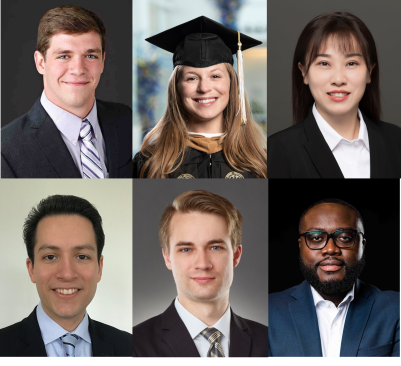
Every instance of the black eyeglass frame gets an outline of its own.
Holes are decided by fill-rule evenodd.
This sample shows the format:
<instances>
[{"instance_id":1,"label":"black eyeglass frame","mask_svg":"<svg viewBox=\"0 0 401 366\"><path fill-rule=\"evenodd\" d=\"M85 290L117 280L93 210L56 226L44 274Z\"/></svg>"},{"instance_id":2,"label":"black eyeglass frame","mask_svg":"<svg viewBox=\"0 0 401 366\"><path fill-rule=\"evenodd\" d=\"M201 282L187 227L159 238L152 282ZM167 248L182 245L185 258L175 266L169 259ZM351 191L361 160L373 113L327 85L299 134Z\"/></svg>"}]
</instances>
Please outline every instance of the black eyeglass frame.
<instances>
[{"instance_id":1,"label":"black eyeglass frame","mask_svg":"<svg viewBox=\"0 0 401 366\"><path fill-rule=\"evenodd\" d=\"M341 247L337 245L336 240L334 240L334 234L340 231L345 231L345 230L354 232L354 234L361 234L363 239L362 238L362 243L365 240L364 233L355 229L340 229L330 233L329 233L323 230L312 230L304 232L300 234L299 233L299 237L303 236L305 241L305 243L310 250L320 250L324 249L331 237L333 239L333 243L340 249L347 249L352 248L355 244L357 240L357 235L355 235L354 243L350 246L345 247ZM313 232L319 232L327 234L327 239L325 245L319 248L310 248L307 242L306 238L306 234L310 233Z\"/></svg>"}]
</instances>

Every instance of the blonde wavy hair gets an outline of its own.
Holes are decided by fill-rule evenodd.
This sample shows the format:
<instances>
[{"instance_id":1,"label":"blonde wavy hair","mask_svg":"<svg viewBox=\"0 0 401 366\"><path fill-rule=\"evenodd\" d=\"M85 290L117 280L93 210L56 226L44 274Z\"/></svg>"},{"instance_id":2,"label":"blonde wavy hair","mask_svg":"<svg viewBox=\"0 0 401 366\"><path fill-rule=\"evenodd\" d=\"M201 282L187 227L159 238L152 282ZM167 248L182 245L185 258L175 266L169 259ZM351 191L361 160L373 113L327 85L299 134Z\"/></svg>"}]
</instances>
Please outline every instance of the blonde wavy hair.
<instances>
[{"instance_id":1,"label":"blonde wavy hair","mask_svg":"<svg viewBox=\"0 0 401 366\"><path fill-rule=\"evenodd\" d=\"M182 66L176 66L170 78L168 85L168 103L164 115L152 130L145 137L140 152L148 159L143 166L140 173L140 178L165 178L182 164L186 148L186 141L188 134L186 121L190 117L184 106L178 88L178 83L181 76ZM240 113L236 116L239 106L239 96L237 75L231 64L225 63L230 79L230 86L229 101L223 112L223 127L225 132L221 137L221 143L224 139L223 150L225 158L230 166L235 170L252 172L258 178L266 178L267 174L266 135L253 119L250 110L249 104L245 95L247 124L241 126Z\"/></svg>"}]
</instances>

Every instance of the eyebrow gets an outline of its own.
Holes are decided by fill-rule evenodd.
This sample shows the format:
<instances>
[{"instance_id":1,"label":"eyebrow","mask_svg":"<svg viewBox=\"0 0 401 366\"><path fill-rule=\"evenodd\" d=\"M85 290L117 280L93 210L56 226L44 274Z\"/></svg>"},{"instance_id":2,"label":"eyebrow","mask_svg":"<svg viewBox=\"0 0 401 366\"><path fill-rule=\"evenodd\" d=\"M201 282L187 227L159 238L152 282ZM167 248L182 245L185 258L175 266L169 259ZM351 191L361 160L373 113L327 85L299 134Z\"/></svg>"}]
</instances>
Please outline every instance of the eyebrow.
<instances>
[{"instance_id":1,"label":"eyebrow","mask_svg":"<svg viewBox=\"0 0 401 366\"><path fill-rule=\"evenodd\" d=\"M207 245L216 244L223 244L227 245L227 243L222 239L212 239L207 242ZM179 242L175 244L175 247L189 246L193 246L196 245L192 242L179 241Z\"/></svg>"},{"instance_id":2,"label":"eyebrow","mask_svg":"<svg viewBox=\"0 0 401 366\"><path fill-rule=\"evenodd\" d=\"M199 74L195 71L188 71L183 74L184 75L189 74L193 74L197 75ZM212 73L217 71L222 72L223 72L223 71L217 68L212 70L208 73Z\"/></svg>"},{"instance_id":3,"label":"eyebrow","mask_svg":"<svg viewBox=\"0 0 401 366\"><path fill-rule=\"evenodd\" d=\"M326 231L325 229L316 227L312 227L306 230L304 231ZM338 227L333 231L344 230L350 229L352 230L356 230L355 228L351 227Z\"/></svg>"},{"instance_id":4,"label":"eyebrow","mask_svg":"<svg viewBox=\"0 0 401 366\"><path fill-rule=\"evenodd\" d=\"M51 54L55 55L60 54L72 54L73 52L72 50L64 49L66 50L61 49L57 49ZM94 53L101 54L101 50L98 48L91 48L86 50L86 53Z\"/></svg>"},{"instance_id":5,"label":"eyebrow","mask_svg":"<svg viewBox=\"0 0 401 366\"><path fill-rule=\"evenodd\" d=\"M357 56L361 57L363 56L359 53L348 53L350 54L345 54L345 57L350 58L348 57L353 57ZM330 58L333 56L329 54L317 54L316 57L325 57Z\"/></svg>"},{"instance_id":6,"label":"eyebrow","mask_svg":"<svg viewBox=\"0 0 401 366\"><path fill-rule=\"evenodd\" d=\"M38 250L38 252L42 250L50 249L51 250L57 251L61 250L61 248L57 246L44 244L46 245L42 245ZM91 245L78 245L80 246L76 246L72 249L77 250L82 250L86 249L88 250L95 251L94 247Z\"/></svg>"}]
</instances>

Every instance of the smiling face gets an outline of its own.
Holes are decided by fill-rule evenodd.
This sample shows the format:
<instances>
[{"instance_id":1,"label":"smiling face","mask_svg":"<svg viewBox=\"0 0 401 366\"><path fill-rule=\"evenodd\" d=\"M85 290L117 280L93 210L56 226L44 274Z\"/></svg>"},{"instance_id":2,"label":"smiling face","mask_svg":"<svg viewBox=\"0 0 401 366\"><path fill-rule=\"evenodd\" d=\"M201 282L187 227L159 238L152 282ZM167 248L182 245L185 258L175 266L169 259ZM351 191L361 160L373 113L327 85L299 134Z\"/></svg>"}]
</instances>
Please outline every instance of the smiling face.
<instances>
[{"instance_id":1,"label":"smiling face","mask_svg":"<svg viewBox=\"0 0 401 366\"><path fill-rule=\"evenodd\" d=\"M204 68L198 68L187 66L183 66L179 76L178 89L184 106L189 115L188 128L190 132L219 133L223 132L223 112L227 105L229 100L230 86L230 76L224 63Z\"/></svg>"},{"instance_id":2,"label":"smiling face","mask_svg":"<svg viewBox=\"0 0 401 366\"><path fill-rule=\"evenodd\" d=\"M361 235L357 235L356 244L350 248L338 248L334 243L331 237L327 244L323 249L317 250L310 250L306 244L304 237L300 237L298 241L300 250L301 267L307 280L315 287L319 287L318 280L321 284L334 283L338 284L332 288L341 288L341 281L347 280L346 287L352 286L363 267L363 261L361 261L364 250L364 246ZM342 229L354 229L363 232L363 228L361 223L358 219L357 214L354 210L340 204L330 203L324 203L315 206L308 211L301 223L300 228L300 232L315 230L321 230L330 233ZM325 288L323 285L319 288Z\"/></svg>"},{"instance_id":3,"label":"smiling face","mask_svg":"<svg viewBox=\"0 0 401 366\"><path fill-rule=\"evenodd\" d=\"M94 105L95 90L99 82L104 66L104 54L102 54L101 38L99 34L95 32L90 32L81 34L72 34L58 33L51 38L50 44L45 57L38 51L35 52L35 62L38 72L43 75L44 87L47 98L52 102L63 109L84 119Z\"/></svg>"},{"instance_id":4,"label":"smiling face","mask_svg":"<svg viewBox=\"0 0 401 366\"><path fill-rule=\"evenodd\" d=\"M359 103L363 96L366 88L366 84L370 83L370 74L372 70L369 70L367 65L355 40L353 40L354 46L352 51L343 52L337 39L332 37L328 39L326 46L319 51L318 56L312 63L307 74L304 66L299 63L299 67L303 75L305 84L309 85L310 90L316 103L316 108L322 116L328 122L340 117L357 116L357 111Z\"/></svg>"},{"instance_id":5,"label":"smiling face","mask_svg":"<svg viewBox=\"0 0 401 366\"><path fill-rule=\"evenodd\" d=\"M163 254L167 268L172 270L177 289L180 302L210 302L222 299L228 301L229 290L233 279L233 269L238 265L242 251L242 246L238 247L234 254L226 221L222 216L215 214L194 212L188 213L182 213L178 212L173 215L170 225L169 254L163 250Z\"/></svg>"},{"instance_id":6,"label":"smiling face","mask_svg":"<svg viewBox=\"0 0 401 366\"><path fill-rule=\"evenodd\" d=\"M32 282L36 285L43 309L49 317L65 329L69 331L74 330L83 318L87 307L94 297L98 283L101 279L103 263L103 257L101 257L99 265L97 258L97 249L94 230L91 222L87 219L78 215L65 215L61 216L51 216L43 218L37 226L36 239L34 250L34 266L31 260L27 258L27 267Z\"/></svg>"}]
</instances>

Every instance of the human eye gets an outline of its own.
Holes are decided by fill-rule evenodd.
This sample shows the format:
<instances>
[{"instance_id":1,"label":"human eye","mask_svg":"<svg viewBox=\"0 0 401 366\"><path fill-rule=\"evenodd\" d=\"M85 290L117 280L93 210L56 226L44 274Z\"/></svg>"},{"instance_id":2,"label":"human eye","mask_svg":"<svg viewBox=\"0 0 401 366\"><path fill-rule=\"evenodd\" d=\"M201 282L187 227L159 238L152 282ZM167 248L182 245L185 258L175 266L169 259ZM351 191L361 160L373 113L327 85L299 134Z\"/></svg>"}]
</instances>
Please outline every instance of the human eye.
<instances>
[{"instance_id":1,"label":"human eye","mask_svg":"<svg viewBox=\"0 0 401 366\"><path fill-rule=\"evenodd\" d=\"M309 232L308 235L308 240L312 241L317 243L322 241L324 236L322 232Z\"/></svg>"},{"instance_id":2,"label":"human eye","mask_svg":"<svg viewBox=\"0 0 401 366\"><path fill-rule=\"evenodd\" d=\"M221 78L219 75L213 75L212 78L216 79Z\"/></svg>"},{"instance_id":3,"label":"human eye","mask_svg":"<svg viewBox=\"0 0 401 366\"><path fill-rule=\"evenodd\" d=\"M43 258L46 260L51 261L56 259L56 256L54 255L48 254L50 255L45 255Z\"/></svg>"},{"instance_id":4,"label":"human eye","mask_svg":"<svg viewBox=\"0 0 401 366\"><path fill-rule=\"evenodd\" d=\"M195 81L196 79L196 77L195 77L191 76L193 77L189 77L188 76L187 81Z\"/></svg>"},{"instance_id":5,"label":"human eye","mask_svg":"<svg viewBox=\"0 0 401 366\"><path fill-rule=\"evenodd\" d=\"M352 61L347 64L350 66L355 66L359 65L359 63L355 61Z\"/></svg>"},{"instance_id":6,"label":"human eye","mask_svg":"<svg viewBox=\"0 0 401 366\"><path fill-rule=\"evenodd\" d=\"M330 65L329 64L329 63L325 61L322 61L317 64L325 67Z\"/></svg>"},{"instance_id":7,"label":"human eye","mask_svg":"<svg viewBox=\"0 0 401 366\"><path fill-rule=\"evenodd\" d=\"M63 59L64 60L69 58L69 56L67 55L62 55L58 56L58 59Z\"/></svg>"},{"instance_id":8,"label":"human eye","mask_svg":"<svg viewBox=\"0 0 401 366\"><path fill-rule=\"evenodd\" d=\"M82 254L81 254L76 257L81 260L86 260L90 259L90 257L86 255Z\"/></svg>"},{"instance_id":9,"label":"human eye","mask_svg":"<svg viewBox=\"0 0 401 366\"><path fill-rule=\"evenodd\" d=\"M191 251L191 249L189 248L182 248L181 247L180 252L187 253Z\"/></svg>"},{"instance_id":10,"label":"human eye","mask_svg":"<svg viewBox=\"0 0 401 366\"><path fill-rule=\"evenodd\" d=\"M218 251L223 249L221 246L215 245L209 248L213 251Z\"/></svg>"},{"instance_id":11,"label":"human eye","mask_svg":"<svg viewBox=\"0 0 401 366\"><path fill-rule=\"evenodd\" d=\"M86 56L88 57L86 58L93 59L98 59L98 56L96 55L90 54Z\"/></svg>"}]
</instances>

